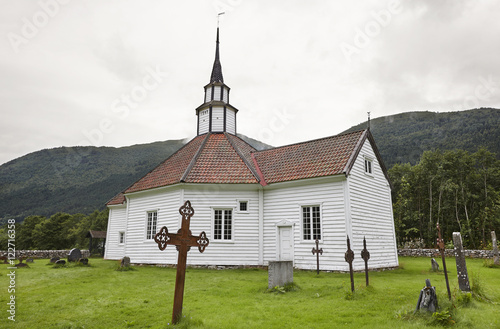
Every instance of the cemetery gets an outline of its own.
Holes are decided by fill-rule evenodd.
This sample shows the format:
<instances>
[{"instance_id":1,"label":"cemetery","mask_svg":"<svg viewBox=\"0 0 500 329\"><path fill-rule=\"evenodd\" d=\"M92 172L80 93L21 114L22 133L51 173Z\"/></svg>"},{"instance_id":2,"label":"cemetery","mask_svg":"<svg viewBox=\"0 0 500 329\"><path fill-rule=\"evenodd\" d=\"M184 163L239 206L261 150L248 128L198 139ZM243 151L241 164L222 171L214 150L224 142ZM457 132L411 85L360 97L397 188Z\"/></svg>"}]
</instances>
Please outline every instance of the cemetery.
<instances>
[{"instance_id":1,"label":"cemetery","mask_svg":"<svg viewBox=\"0 0 500 329\"><path fill-rule=\"evenodd\" d=\"M19 328L290 328L418 328L452 325L456 328L500 328L498 313L500 298L500 269L482 259L446 257L451 298L448 297L445 277L441 258L435 257L440 269L432 270L432 257L400 257L398 270L369 270L369 287L365 281L366 271L356 271L352 273L353 282L349 272L321 271L321 256L319 260L320 271L291 269L291 264L270 264L269 268L230 268L186 267L182 313L179 324L173 325L171 316L178 268L170 266L134 265L126 257L121 261L90 258L84 267L74 260L56 268L49 259L35 259L26 267L16 268L16 299L18 306L15 325ZM9 264L0 266L0 284L5 287L8 283ZM292 289L272 289L271 278L280 284L292 280ZM350 254L346 241L346 259L362 258L362 250L355 250ZM461 285L467 286L471 293L461 292ZM7 294L1 294L0 303L6 303ZM124 266L134 269L130 271L116 270ZM279 268L285 268L284 275L278 276ZM197 239L200 232L191 232ZM309 256L316 261L316 252ZM186 256L198 251L193 248ZM69 259L67 255L57 261ZM370 250L369 243L363 250ZM370 261L364 252L368 265ZM467 264L464 270L462 260ZM174 244L165 247L175 248ZM468 283L462 282L465 276Z\"/></svg>"}]
</instances>

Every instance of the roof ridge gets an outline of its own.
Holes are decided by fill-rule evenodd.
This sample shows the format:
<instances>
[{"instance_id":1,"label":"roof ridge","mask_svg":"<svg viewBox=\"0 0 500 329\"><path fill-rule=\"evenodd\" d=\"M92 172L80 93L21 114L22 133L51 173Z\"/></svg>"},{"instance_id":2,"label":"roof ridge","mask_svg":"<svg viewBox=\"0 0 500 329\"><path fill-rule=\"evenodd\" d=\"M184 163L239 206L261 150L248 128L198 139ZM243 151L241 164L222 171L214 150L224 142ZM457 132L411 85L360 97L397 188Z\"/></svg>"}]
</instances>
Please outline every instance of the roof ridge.
<instances>
[{"instance_id":1,"label":"roof ridge","mask_svg":"<svg viewBox=\"0 0 500 329\"><path fill-rule=\"evenodd\" d=\"M367 136L368 129L364 129L363 133L359 139L358 140L343 170L343 171L347 176L349 174L350 170L351 170L355 160L359 154L360 150L361 150L361 146L364 142L366 140Z\"/></svg>"},{"instance_id":2,"label":"roof ridge","mask_svg":"<svg viewBox=\"0 0 500 329\"><path fill-rule=\"evenodd\" d=\"M202 149L203 149L207 142L211 133L210 132L206 134L206 136L200 145L194 156L191 160L185 171L181 177L180 180L180 182L184 182L187 177L192 169L196 163L197 159L198 159Z\"/></svg>"},{"instance_id":3,"label":"roof ridge","mask_svg":"<svg viewBox=\"0 0 500 329\"><path fill-rule=\"evenodd\" d=\"M330 139L335 137L339 137L346 136L346 135L358 133L366 131L368 129L360 129L362 130L357 130L352 132L342 133L337 135L333 135L319 138L295 143L285 145L262 150L258 150L255 152L251 152L254 153L263 153L267 151L270 151L282 148L284 148L292 146L301 145L315 142L323 140Z\"/></svg>"},{"instance_id":4,"label":"roof ridge","mask_svg":"<svg viewBox=\"0 0 500 329\"><path fill-rule=\"evenodd\" d=\"M237 154L242 160L247 167L252 173L252 174L257 180L259 183L261 180L261 178L257 171L256 173L254 170L249 164L247 160L245 158L241 153L238 147L236 147L236 146L231 139L233 135L229 134L225 131L224 134L228 140L230 144ZM256 150L256 149L246 142L240 138L241 141L245 143L251 147L252 149ZM251 156L254 152L250 152ZM234 137L238 138L240 137L235 136Z\"/></svg>"}]
</instances>

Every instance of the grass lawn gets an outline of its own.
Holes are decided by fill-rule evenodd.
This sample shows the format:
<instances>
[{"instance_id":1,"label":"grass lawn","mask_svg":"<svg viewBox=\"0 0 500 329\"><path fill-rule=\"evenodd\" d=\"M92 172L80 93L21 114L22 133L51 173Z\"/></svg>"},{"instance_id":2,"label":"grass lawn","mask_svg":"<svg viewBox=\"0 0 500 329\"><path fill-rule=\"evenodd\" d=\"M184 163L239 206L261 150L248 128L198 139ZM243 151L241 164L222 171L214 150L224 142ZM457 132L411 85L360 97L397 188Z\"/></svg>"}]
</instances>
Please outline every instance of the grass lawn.
<instances>
[{"instance_id":1,"label":"grass lawn","mask_svg":"<svg viewBox=\"0 0 500 329\"><path fill-rule=\"evenodd\" d=\"M356 293L350 294L349 274L339 273L321 273L317 276L315 271L294 271L294 281L299 288L286 292L267 292L267 271L259 269L227 270L188 269L186 275L186 288L184 298L184 320L175 328L417 328L439 326L438 319L428 314L413 314L420 291L425 285L425 279L429 278L436 288L441 312L450 311L456 328L500 328L500 268L483 267L483 260L467 259L468 272L475 289L480 289L486 299L473 298L470 302L458 292L455 262L453 258L446 259L454 303L448 301L443 272L432 272L430 258L402 258L400 260L401 269L396 270L370 273L370 287L364 287L364 273L355 273ZM0 328L172 328L171 317L176 269L144 266L132 271L116 271L118 262L90 258L91 267L73 266L58 268L48 265L49 260L37 260L27 268L16 269L15 295L16 309L15 324L8 319L9 281L7 265L0 265L0 303L3 307L0 323ZM447 322L446 316L442 321Z\"/></svg>"}]
</instances>

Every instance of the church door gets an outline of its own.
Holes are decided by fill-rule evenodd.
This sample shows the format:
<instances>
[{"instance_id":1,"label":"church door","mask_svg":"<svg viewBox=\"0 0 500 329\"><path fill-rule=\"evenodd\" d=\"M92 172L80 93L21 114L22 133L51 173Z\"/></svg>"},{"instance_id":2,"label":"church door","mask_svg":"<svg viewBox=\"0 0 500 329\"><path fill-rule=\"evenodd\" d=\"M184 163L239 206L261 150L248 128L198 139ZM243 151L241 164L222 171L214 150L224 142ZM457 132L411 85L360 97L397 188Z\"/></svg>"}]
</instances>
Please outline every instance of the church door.
<instances>
[{"instance_id":1,"label":"church door","mask_svg":"<svg viewBox=\"0 0 500 329\"><path fill-rule=\"evenodd\" d=\"M278 261L288 261L293 260L293 243L292 226L284 226L282 227L278 227L278 235L279 235L278 239L279 243L278 250Z\"/></svg>"}]
</instances>

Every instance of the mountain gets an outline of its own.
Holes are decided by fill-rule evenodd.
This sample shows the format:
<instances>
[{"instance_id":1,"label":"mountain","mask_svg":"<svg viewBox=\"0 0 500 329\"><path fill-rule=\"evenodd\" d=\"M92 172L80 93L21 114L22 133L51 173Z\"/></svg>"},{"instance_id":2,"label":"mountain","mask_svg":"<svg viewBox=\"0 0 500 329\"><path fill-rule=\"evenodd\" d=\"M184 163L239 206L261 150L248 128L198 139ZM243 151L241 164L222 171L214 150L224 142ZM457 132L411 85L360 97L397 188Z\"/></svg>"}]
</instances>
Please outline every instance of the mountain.
<instances>
[{"instance_id":1,"label":"mountain","mask_svg":"<svg viewBox=\"0 0 500 329\"><path fill-rule=\"evenodd\" d=\"M462 149L472 153L477 151L479 147L483 146L500 157L500 109L486 108L481 108L466 111L438 113L434 112L409 112L377 118L370 121L370 129L374 137L383 160L388 169L397 163L407 163L416 164L424 151L437 149L444 150ZM344 131L349 132L367 128L367 121Z\"/></svg>"},{"instance_id":2,"label":"mountain","mask_svg":"<svg viewBox=\"0 0 500 329\"><path fill-rule=\"evenodd\" d=\"M185 144L188 140L171 140L119 148L109 147L63 147L38 151L0 165L0 223L7 218L14 218L20 220L30 215L40 215L49 216L57 212L78 213L88 214L97 209L102 209L107 201L151 170ZM370 121L370 127L387 168L391 168L396 163L416 163L423 151L435 149L447 150L460 148L474 153L481 145L500 156L500 109L483 108L468 111L443 113L423 112L412 112L377 118ZM260 151L270 146L242 135L238 135ZM366 122L351 128L345 132L367 128Z\"/></svg>"},{"instance_id":3,"label":"mountain","mask_svg":"<svg viewBox=\"0 0 500 329\"><path fill-rule=\"evenodd\" d=\"M150 143L117 148L113 147L63 147L38 151L29 154L6 163L0 166L0 213L2 217L0 221L10 218L20 220L30 215L40 215L49 216L57 212L78 213L88 214L97 209L102 209L105 203L115 195L143 176L184 145L189 140L169 140L167 141ZM270 146L240 134L239 136L257 149L269 148Z\"/></svg>"}]
</instances>

